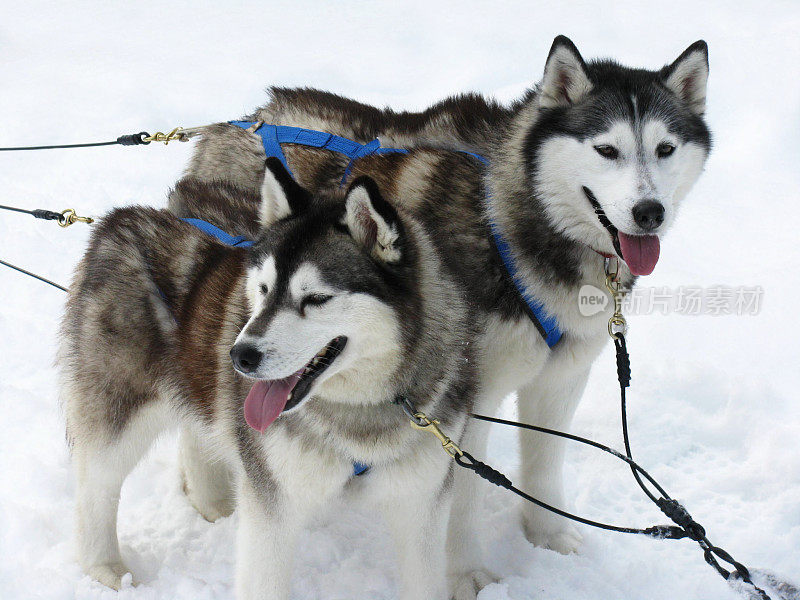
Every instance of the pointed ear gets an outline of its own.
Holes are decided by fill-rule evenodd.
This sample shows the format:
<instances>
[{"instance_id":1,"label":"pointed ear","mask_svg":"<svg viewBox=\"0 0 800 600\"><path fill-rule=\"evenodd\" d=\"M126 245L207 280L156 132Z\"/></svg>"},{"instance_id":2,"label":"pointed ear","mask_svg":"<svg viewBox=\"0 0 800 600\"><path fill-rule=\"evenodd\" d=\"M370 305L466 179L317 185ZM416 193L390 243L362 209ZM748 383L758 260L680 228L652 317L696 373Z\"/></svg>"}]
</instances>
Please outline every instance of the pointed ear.
<instances>
[{"instance_id":1,"label":"pointed ear","mask_svg":"<svg viewBox=\"0 0 800 600\"><path fill-rule=\"evenodd\" d=\"M701 116L705 110L707 82L709 72L708 57L708 47L705 41L699 40L690 46L670 65L662 69L662 76L667 87L680 98L687 103L692 111Z\"/></svg>"},{"instance_id":2,"label":"pointed ear","mask_svg":"<svg viewBox=\"0 0 800 600\"><path fill-rule=\"evenodd\" d=\"M259 215L261 225L266 228L279 220L300 212L309 200L309 195L300 185L296 183L281 161L273 156L266 160L264 178L261 191L261 203Z\"/></svg>"},{"instance_id":3,"label":"pointed ear","mask_svg":"<svg viewBox=\"0 0 800 600\"><path fill-rule=\"evenodd\" d=\"M398 263L403 257L404 228L397 212L380 194L377 184L370 177L360 177L352 183L346 195L344 223L355 240L361 245L376 259L386 263Z\"/></svg>"},{"instance_id":4,"label":"pointed ear","mask_svg":"<svg viewBox=\"0 0 800 600\"><path fill-rule=\"evenodd\" d=\"M578 102L586 96L591 90L592 86L587 74L585 62L571 40L562 35L555 38L546 62L544 76L539 93L539 105L544 108L551 108L561 106L568 106Z\"/></svg>"}]
</instances>

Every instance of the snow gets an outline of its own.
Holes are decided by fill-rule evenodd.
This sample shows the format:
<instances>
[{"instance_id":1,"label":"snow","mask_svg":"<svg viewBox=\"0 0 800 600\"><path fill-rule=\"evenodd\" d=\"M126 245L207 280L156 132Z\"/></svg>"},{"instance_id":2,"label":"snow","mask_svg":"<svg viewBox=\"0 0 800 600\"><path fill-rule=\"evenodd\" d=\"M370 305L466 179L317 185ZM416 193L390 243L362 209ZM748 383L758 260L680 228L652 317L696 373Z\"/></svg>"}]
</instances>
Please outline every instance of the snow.
<instances>
[{"instance_id":1,"label":"snow","mask_svg":"<svg viewBox=\"0 0 800 600\"><path fill-rule=\"evenodd\" d=\"M706 527L711 539L747 564L800 580L800 413L796 403L800 374L796 208L798 184L800 8L796 2L676 2L599 3L461 2L241 3L80 3L5 2L0 29L1 114L0 145L112 139L121 134L203 124L236 117L263 101L266 84L313 85L382 105L416 109L453 92L477 89L509 101L539 77L552 37L567 33L586 56L613 55L630 64L654 67L671 60L697 38L707 39L712 57L708 117L715 134L715 152L663 248L661 261L646 286L762 286L763 304L758 316L643 315L630 318L633 372L630 407L634 454ZM129 478L123 489L119 525L123 555L140 584L115 593L83 576L74 560L72 512L74 487L57 399L57 374L53 366L55 333L64 299L63 293L3 268L0 332L0 598L216 599L232 597L235 516L209 525L191 507L179 488L174 436L163 439ZM704 563L699 549L689 541L658 541L582 528L586 543L579 555L564 556L528 545L517 522L518 499L485 484L481 534L500 581L483 590L480 600L732 599L739 597ZM159 206L190 155L191 144L0 154L1 203L100 214L114 206L138 202ZM303 536L295 573L293 599L396 598L395 561L383 524L364 513L339 505ZM577 513L613 523L647 526L665 521L637 490L624 464L582 448L570 448L566 472L568 492ZM0 257L65 284L85 245L89 228L79 225L66 229L22 215L0 214ZM611 349L597 361L573 430L619 447L620 433ZM488 459L514 477L518 463L515 433L494 428Z\"/></svg>"}]
</instances>

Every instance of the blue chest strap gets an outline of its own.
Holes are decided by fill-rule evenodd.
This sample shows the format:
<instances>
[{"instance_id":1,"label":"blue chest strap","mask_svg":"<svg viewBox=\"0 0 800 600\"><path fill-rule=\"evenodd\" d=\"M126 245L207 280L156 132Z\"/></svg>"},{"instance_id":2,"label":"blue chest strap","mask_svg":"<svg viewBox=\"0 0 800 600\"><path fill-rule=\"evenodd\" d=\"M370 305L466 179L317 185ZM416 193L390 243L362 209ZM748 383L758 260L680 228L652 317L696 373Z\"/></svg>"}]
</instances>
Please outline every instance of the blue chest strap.
<instances>
[{"instance_id":1,"label":"blue chest strap","mask_svg":"<svg viewBox=\"0 0 800 600\"><path fill-rule=\"evenodd\" d=\"M557 320L546 312L543 304L530 294L519 274L515 259L507 242L494 222L490 221L490 227L495 247L518 292L524 301L529 311L529 315L544 339L549 348L553 348L559 341L563 334L558 325Z\"/></svg>"},{"instance_id":2,"label":"blue chest strap","mask_svg":"<svg viewBox=\"0 0 800 600\"><path fill-rule=\"evenodd\" d=\"M254 133L261 138L266 156L278 158L291 175L291 170L282 149L282 144L290 143L328 150L343 154L350 159L341 181L342 185L346 181L356 160L372 154L407 153L406 149L382 148L379 139L364 144L329 133L288 126L278 126L259 122L237 121L230 121L231 124ZM554 347L563 335L555 318L547 314L543 304L530 294L520 277L516 262L505 239L494 222L490 222L491 233L499 255L517 290L527 307L529 316L550 348ZM474 158L483 164L488 166L488 161L484 156L466 151L458 151Z\"/></svg>"}]
</instances>

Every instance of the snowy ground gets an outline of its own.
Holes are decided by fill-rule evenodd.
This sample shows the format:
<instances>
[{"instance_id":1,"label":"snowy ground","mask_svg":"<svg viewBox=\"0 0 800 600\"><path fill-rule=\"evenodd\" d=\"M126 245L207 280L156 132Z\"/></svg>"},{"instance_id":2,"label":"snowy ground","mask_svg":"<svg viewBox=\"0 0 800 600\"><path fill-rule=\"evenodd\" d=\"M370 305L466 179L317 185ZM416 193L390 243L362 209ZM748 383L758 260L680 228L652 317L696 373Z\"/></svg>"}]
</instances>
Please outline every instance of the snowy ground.
<instances>
[{"instance_id":1,"label":"snowy ground","mask_svg":"<svg viewBox=\"0 0 800 600\"><path fill-rule=\"evenodd\" d=\"M800 430L797 303L800 292L796 227L800 117L799 40L800 10L796 2L653 3L561 3L542 9L530 3L230 3L229 9L144 3L53 4L3 0L0 24L0 145L111 139L122 133L202 124L236 117L262 101L267 83L319 86L380 104L416 109L452 92L476 89L509 100L539 78L552 37L567 33L586 56L613 55L631 64L654 67L675 58L688 44L701 37L710 42L711 68L708 117L715 133L716 150L663 249L660 265L646 286L762 286L763 302L758 316L634 316L629 340L635 369L630 408L636 457L705 524L711 538L749 565L766 567L800 581ZM1 270L0 333L0 598L231 599L236 516L211 525L194 512L179 489L174 438L165 438L129 478L123 490L119 524L123 555L142 583L117 594L83 577L74 561L72 535L73 484L56 395L55 334L64 294L7 270ZM732 599L737 597L704 562L690 542L661 542L586 529L582 553L563 557L525 542L516 519L518 500L486 485L483 535L500 582L484 590L480 600ZM59 209L70 206L95 215L128 202L163 206L166 192L191 153L189 144L0 155L1 204ZM304 536L295 577L294 599L396 598L394 558L382 526L365 515L340 506ZM636 490L625 467L603 456L575 447L568 454L568 487L577 512L621 524L648 525L664 521ZM0 214L0 257L65 283L87 240L87 227L65 229L21 215ZM619 428L611 352L606 352L596 365L573 430L618 446ZM513 475L518 461L513 433L496 430L488 457Z\"/></svg>"}]
</instances>

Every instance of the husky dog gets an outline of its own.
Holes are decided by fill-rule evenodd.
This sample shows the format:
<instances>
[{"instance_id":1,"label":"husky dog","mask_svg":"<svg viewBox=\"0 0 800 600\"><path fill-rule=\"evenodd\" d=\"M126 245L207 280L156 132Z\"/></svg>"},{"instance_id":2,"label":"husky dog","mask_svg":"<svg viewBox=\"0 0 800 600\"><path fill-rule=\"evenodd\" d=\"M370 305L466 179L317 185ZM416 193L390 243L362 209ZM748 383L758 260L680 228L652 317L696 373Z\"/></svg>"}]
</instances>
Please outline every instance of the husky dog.
<instances>
[{"instance_id":1,"label":"husky dog","mask_svg":"<svg viewBox=\"0 0 800 600\"><path fill-rule=\"evenodd\" d=\"M559 35L552 45L541 82L508 108L474 95L451 98L421 113L398 113L371 107L327 93L305 89L273 89L271 102L244 120L318 129L365 142L379 136L384 146L413 148L405 155L369 156L356 161L352 174L371 174L422 222L437 250L460 276L481 318L478 410L493 411L501 399L516 390L521 420L556 429L568 429L592 364L607 341L606 324L611 308L587 318L579 310L579 290L587 284L604 290L606 256L622 259L620 275L623 288L628 290L637 276L651 273L659 257L661 237L668 231L682 202L702 171L712 144L704 116L708 67L707 45L702 40L691 45L674 62L656 71L628 68L609 60L584 61L572 41ZM204 180L227 179L252 190L259 186L264 152L258 137L227 123L209 128L198 144L187 173ZM563 439L526 433L521 440L523 484L530 493L553 505L564 505L562 479ZM296 177L314 190L337 187L349 159L328 151L287 144L282 148ZM523 509L523 524L528 538L535 544L566 553L578 549L581 534L565 520L527 503ZM526 311L522 295L534 297L558 323L564 337L550 350ZM475 512L469 501L479 494L464 490L471 480L457 476L451 539L460 540L459 531ZM503 238L516 265L517 288L493 245L492 228ZM473 547L462 546L453 558L465 572L481 566ZM478 453L485 440L486 428L472 427L464 444ZM424 146L476 151L488 158L489 166L483 169L473 158ZM171 198L170 209L185 216L203 215L202 207L189 207ZM239 228L251 217L243 211Z\"/></svg>"},{"instance_id":2,"label":"husky dog","mask_svg":"<svg viewBox=\"0 0 800 600\"><path fill-rule=\"evenodd\" d=\"M454 465L435 438L415 430L393 399L405 396L458 441L461 437L474 394L472 318L453 273L437 257L427 235L415 220L383 198L372 179L358 178L346 194L313 196L294 182L277 159L268 159L261 202L240 191L241 206L258 208L260 235L250 251L226 246L165 211L138 207L115 210L98 224L71 287L63 325L60 358L68 437L76 470L78 555L87 574L115 589L126 569L121 561L116 532L116 519L121 483L157 435L172 424L184 425L181 458L187 494L203 515L212 520L231 511L230 472L238 482L237 598L288 599L293 548L303 524L326 503L344 492L362 495L384 511L398 546L403 600L449 600L445 543ZM182 182L174 192L188 202L224 203L235 195L231 185ZM471 580L460 593L454 581L455 598L476 598ZM364 477L354 477L354 462L370 466Z\"/></svg>"}]
</instances>

